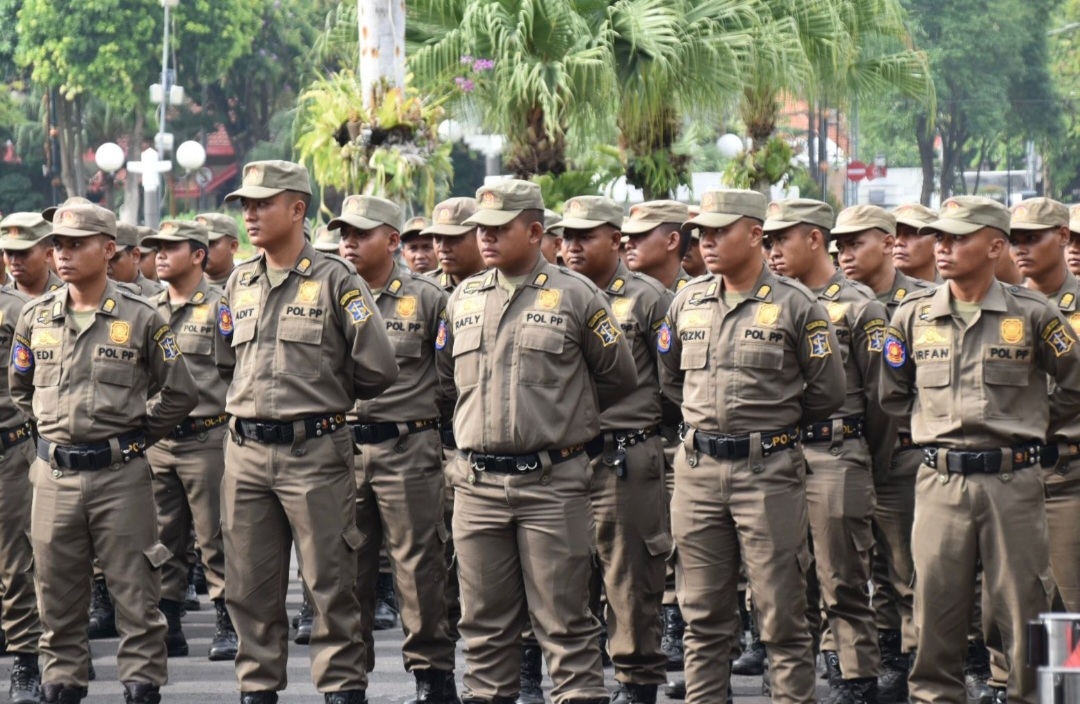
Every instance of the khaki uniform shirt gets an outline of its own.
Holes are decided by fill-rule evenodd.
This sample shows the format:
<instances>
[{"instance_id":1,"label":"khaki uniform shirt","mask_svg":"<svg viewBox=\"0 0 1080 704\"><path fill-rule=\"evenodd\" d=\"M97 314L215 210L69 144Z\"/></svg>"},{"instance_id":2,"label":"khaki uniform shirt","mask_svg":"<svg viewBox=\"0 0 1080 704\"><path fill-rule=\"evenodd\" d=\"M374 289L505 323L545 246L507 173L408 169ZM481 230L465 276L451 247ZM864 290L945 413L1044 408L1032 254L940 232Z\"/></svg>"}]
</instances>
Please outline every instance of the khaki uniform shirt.
<instances>
[{"instance_id":1,"label":"khaki uniform shirt","mask_svg":"<svg viewBox=\"0 0 1080 704\"><path fill-rule=\"evenodd\" d=\"M885 343L881 384L882 404L887 411L899 417L910 414L914 442L949 449L976 451L1013 446L1045 438L1049 430L1080 409L1080 352L1073 332L1056 307L1040 294L994 281L969 327L952 310L953 295L948 284L910 294L895 313ZM1052 400L1048 398L1048 376L1053 377L1057 386Z\"/></svg>"},{"instance_id":2,"label":"khaki uniform shirt","mask_svg":"<svg viewBox=\"0 0 1080 704\"><path fill-rule=\"evenodd\" d=\"M489 454L520 454L565 448L590 441L600 433L600 413L634 390L636 377L631 350L613 317L605 295L583 277L540 258L524 282L511 295L497 283L494 269L465 279L450 297L445 318L441 323L435 346L441 351L438 369L448 397L457 396L453 429L459 449Z\"/></svg>"},{"instance_id":3,"label":"khaki uniform shirt","mask_svg":"<svg viewBox=\"0 0 1080 704\"><path fill-rule=\"evenodd\" d=\"M234 325L230 308L221 289L209 286L203 278L187 302L174 311L171 305L167 289L154 299L159 314L168 321L174 332L178 347L185 357L185 361L198 387L198 402L190 415L196 418L209 418L224 414L227 389L233 377L235 356L231 343Z\"/></svg>"},{"instance_id":4,"label":"khaki uniform shirt","mask_svg":"<svg viewBox=\"0 0 1080 704\"><path fill-rule=\"evenodd\" d=\"M59 278L55 272L49 269L47 280L45 287L45 293L54 291L64 285L64 282ZM17 282L11 277L10 283L2 287L7 290L12 290L20 292L24 296L30 297L32 294L22 291L19 287Z\"/></svg>"},{"instance_id":5,"label":"khaki uniform shirt","mask_svg":"<svg viewBox=\"0 0 1080 704\"><path fill-rule=\"evenodd\" d=\"M165 284L147 278L139 271L135 280L130 285L136 289L135 292L148 299L154 298L167 288Z\"/></svg>"},{"instance_id":6,"label":"khaki uniform shirt","mask_svg":"<svg viewBox=\"0 0 1080 704\"><path fill-rule=\"evenodd\" d=\"M12 348L16 323L25 304L30 299L20 292L4 287L0 292L0 428L11 428L25 423L27 417L15 404L9 392L8 383L8 369L12 356Z\"/></svg>"},{"instance_id":7,"label":"khaki uniform shirt","mask_svg":"<svg viewBox=\"0 0 1080 704\"><path fill-rule=\"evenodd\" d=\"M209 276L205 277L210 285L215 286L223 290L224 290L229 278L235 269L235 266L223 277L219 279L210 279Z\"/></svg>"},{"instance_id":8,"label":"khaki uniform shirt","mask_svg":"<svg viewBox=\"0 0 1080 704\"><path fill-rule=\"evenodd\" d=\"M385 323L387 333L394 347L399 373L397 382L376 398L358 401L348 419L354 422L398 422L433 419L439 416L438 397L441 393L435 362L436 353L435 344L441 315L445 309L448 296L431 277L414 273L397 264L383 290L375 301Z\"/></svg>"},{"instance_id":9,"label":"khaki uniform shirt","mask_svg":"<svg viewBox=\"0 0 1080 704\"><path fill-rule=\"evenodd\" d=\"M99 442L142 428L149 446L187 417L199 398L195 382L187 368L173 331L149 302L109 281L98 309L89 325L80 332L69 315L67 286L33 300L22 311L16 329L9 376L12 397L21 410L35 418L40 436L61 446Z\"/></svg>"},{"instance_id":10,"label":"khaki uniform shirt","mask_svg":"<svg viewBox=\"0 0 1080 704\"><path fill-rule=\"evenodd\" d=\"M910 293L933 288L938 284L928 282L908 276L896 268L894 281L885 302L889 320L891 320L899 306ZM897 428L898 432L911 433L910 418L900 418Z\"/></svg>"},{"instance_id":11,"label":"khaki uniform shirt","mask_svg":"<svg viewBox=\"0 0 1080 704\"><path fill-rule=\"evenodd\" d=\"M636 368L637 384L630 394L602 413L601 430L639 430L657 425L661 419L661 397L659 384L657 354L657 337L673 297L672 293L652 278L629 270L621 262L606 290L615 319L631 348Z\"/></svg>"},{"instance_id":12,"label":"khaki uniform shirt","mask_svg":"<svg viewBox=\"0 0 1080 704\"><path fill-rule=\"evenodd\" d=\"M232 338L237 365L226 403L226 411L237 418L291 422L315 416L348 412L359 399L374 398L397 380L398 370L384 324L366 285L344 259L318 252L307 242L294 265L279 284L271 287L262 253L238 266L224 291L232 309L235 327Z\"/></svg>"},{"instance_id":13,"label":"khaki uniform shirt","mask_svg":"<svg viewBox=\"0 0 1080 704\"><path fill-rule=\"evenodd\" d=\"M669 290L672 294L676 294L682 290L693 278L680 266L679 271L672 285Z\"/></svg>"},{"instance_id":14,"label":"khaki uniform shirt","mask_svg":"<svg viewBox=\"0 0 1080 704\"><path fill-rule=\"evenodd\" d=\"M832 415L833 419L859 415L864 415L864 431L876 471L888 471L896 438L896 423L880 406L878 386L881 372L880 355L883 348L888 316L886 308L868 287L845 278L838 270L818 296L835 328L846 375L846 398L841 408Z\"/></svg>"},{"instance_id":15,"label":"khaki uniform shirt","mask_svg":"<svg viewBox=\"0 0 1080 704\"><path fill-rule=\"evenodd\" d=\"M448 293L452 293L456 286L451 276L443 271L441 267L424 275L430 278L437 282L441 289Z\"/></svg>"},{"instance_id":16,"label":"khaki uniform shirt","mask_svg":"<svg viewBox=\"0 0 1080 704\"><path fill-rule=\"evenodd\" d=\"M812 293L792 279L776 276L763 263L760 276L745 298L730 308L722 299L723 277L706 275L687 285L675 298L658 340L663 392L681 405L685 422L702 431L735 435L772 431L829 418L843 404L845 393L844 369L836 333L825 312Z\"/></svg>"}]
</instances>

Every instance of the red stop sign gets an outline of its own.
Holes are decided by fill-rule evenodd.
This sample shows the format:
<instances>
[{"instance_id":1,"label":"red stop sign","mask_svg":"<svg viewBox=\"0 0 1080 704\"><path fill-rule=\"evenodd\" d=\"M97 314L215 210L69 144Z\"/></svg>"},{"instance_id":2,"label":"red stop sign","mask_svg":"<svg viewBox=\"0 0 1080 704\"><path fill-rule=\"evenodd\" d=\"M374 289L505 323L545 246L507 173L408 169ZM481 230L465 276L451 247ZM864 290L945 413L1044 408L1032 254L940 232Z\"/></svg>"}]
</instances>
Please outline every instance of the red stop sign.
<instances>
[{"instance_id":1,"label":"red stop sign","mask_svg":"<svg viewBox=\"0 0 1080 704\"><path fill-rule=\"evenodd\" d=\"M847 178L853 182L857 182L862 180L866 177L867 173L866 165L859 161L851 161L847 167Z\"/></svg>"}]
</instances>

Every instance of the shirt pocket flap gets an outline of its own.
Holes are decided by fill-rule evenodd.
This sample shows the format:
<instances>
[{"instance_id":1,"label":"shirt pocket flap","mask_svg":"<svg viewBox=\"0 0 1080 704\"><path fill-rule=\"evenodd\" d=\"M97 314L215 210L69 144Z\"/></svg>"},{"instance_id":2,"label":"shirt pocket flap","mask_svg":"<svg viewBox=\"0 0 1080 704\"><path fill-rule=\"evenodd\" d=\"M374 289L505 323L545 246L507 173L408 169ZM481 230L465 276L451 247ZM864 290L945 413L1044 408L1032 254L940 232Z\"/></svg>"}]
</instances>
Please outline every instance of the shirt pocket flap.
<instances>
[{"instance_id":1,"label":"shirt pocket flap","mask_svg":"<svg viewBox=\"0 0 1080 704\"><path fill-rule=\"evenodd\" d=\"M255 338L256 328L255 320L249 322L245 321L246 322L236 323L231 341L232 346L236 347L240 345L251 341Z\"/></svg>"},{"instance_id":2,"label":"shirt pocket flap","mask_svg":"<svg viewBox=\"0 0 1080 704\"><path fill-rule=\"evenodd\" d=\"M208 355L212 352L212 341L209 336L205 335L183 334L177 336L177 345L181 352L185 354Z\"/></svg>"},{"instance_id":3,"label":"shirt pocket flap","mask_svg":"<svg viewBox=\"0 0 1080 704\"><path fill-rule=\"evenodd\" d=\"M916 366L917 383L918 387L935 388L945 387L950 384L951 376L951 365L947 364L924 364Z\"/></svg>"},{"instance_id":4,"label":"shirt pocket flap","mask_svg":"<svg viewBox=\"0 0 1080 704\"><path fill-rule=\"evenodd\" d=\"M97 382L101 382L121 386L132 386L134 381L135 371L134 365L98 362L93 365L92 372L92 379Z\"/></svg>"},{"instance_id":5,"label":"shirt pocket flap","mask_svg":"<svg viewBox=\"0 0 1080 704\"><path fill-rule=\"evenodd\" d=\"M741 366L778 371L782 369L783 361L783 349L756 344L742 344L737 346L735 358L736 366Z\"/></svg>"},{"instance_id":6,"label":"shirt pocket flap","mask_svg":"<svg viewBox=\"0 0 1080 704\"><path fill-rule=\"evenodd\" d=\"M1029 377L1029 371L1026 365L1012 364L984 364L983 370L984 380L987 384L1010 386L1027 386Z\"/></svg>"},{"instance_id":7,"label":"shirt pocket flap","mask_svg":"<svg viewBox=\"0 0 1080 704\"><path fill-rule=\"evenodd\" d=\"M422 353L422 339L414 335L400 335L391 337L395 350L397 356L405 358L420 358Z\"/></svg>"},{"instance_id":8,"label":"shirt pocket flap","mask_svg":"<svg viewBox=\"0 0 1080 704\"><path fill-rule=\"evenodd\" d=\"M278 337L281 341L315 345L321 345L324 325L320 321L308 320L285 320L280 323L278 331Z\"/></svg>"},{"instance_id":9,"label":"shirt pocket flap","mask_svg":"<svg viewBox=\"0 0 1080 704\"><path fill-rule=\"evenodd\" d=\"M482 331L479 327L470 329L464 329L454 334L452 354L455 357L479 349L481 343Z\"/></svg>"},{"instance_id":10,"label":"shirt pocket flap","mask_svg":"<svg viewBox=\"0 0 1080 704\"><path fill-rule=\"evenodd\" d=\"M519 343L522 348L556 354L562 353L565 345L565 335L561 329L553 329L526 327L520 331Z\"/></svg>"},{"instance_id":11,"label":"shirt pocket flap","mask_svg":"<svg viewBox=\"0 0 1080 704\"><path fill-rule=\"evenodd\" d=\"M708 345L694 344L696 345L684 345L681 352L680 363L680 369L685 370L692 370L703 369L707 366L708 356Z\"/></svg>"}]
</instances>

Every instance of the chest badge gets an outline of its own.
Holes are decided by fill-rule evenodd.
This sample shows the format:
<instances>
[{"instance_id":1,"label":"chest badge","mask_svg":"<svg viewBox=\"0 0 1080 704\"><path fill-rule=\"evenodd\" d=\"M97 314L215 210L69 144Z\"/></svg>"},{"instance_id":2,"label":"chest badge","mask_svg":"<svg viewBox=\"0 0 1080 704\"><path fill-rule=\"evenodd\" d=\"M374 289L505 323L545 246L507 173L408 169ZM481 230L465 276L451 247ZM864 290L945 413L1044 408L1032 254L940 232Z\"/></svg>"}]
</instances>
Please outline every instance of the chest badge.
<instances>
[{"instance_id":1,"label":"chest badge","mask_svg":"<svg viewBox=\"0 0 1080 704\"><path fill-rule=\"evenodd\" d=\"M110 341L116 344L126 344L130 339L131 327L129 323L125 321L115 321L110 324L109 333L109 337Z\"/></svg>"}]
</instances>

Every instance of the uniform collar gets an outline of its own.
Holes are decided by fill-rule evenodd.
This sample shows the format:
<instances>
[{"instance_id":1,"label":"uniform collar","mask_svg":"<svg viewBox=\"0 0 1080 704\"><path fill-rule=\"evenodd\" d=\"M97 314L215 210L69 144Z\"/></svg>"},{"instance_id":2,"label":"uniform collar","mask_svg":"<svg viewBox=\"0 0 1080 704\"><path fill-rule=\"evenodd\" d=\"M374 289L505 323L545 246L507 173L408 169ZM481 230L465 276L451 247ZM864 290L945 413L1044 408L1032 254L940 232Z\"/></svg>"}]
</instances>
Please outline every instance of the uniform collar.
<instances>
[{"instance_id":1,"label":"uniform collar","mask_svg":"<svg viewBox=\"0 0 1080 704\"><path fill-rule=\"evenodd\" d=\"M902 302L914 287L914 280L909 277L897 268L895 274L893 283L889 293L889 300L893 303L898 303Z\"/></svg>"},{"instance_id":2,"label":"uniform collar","mask_svg":"<svg viewBox=\"0 0 1080 704\"><path fill-rule=\"evenodd\" d=\"M542 255L538 254L536 263L526 278L522 286L527 286L537 288L545 288L551 277L552 266ZM497 270L494 268L490 268L484 278L479 290L484 290L493 288L496 284L497 278Z\"/></svg>"},{"instance_id":3,"label":"uniform collar","mask_svg":"<svg viewBox=\"0 0 1080 704\"><path fill-rule=\"evenodd\" d=\"M305 241L304 247L299 254L295 264L290 270L305 278L310 277L312 273L314 260L317 252L309 241ZM261 253L257 257L255 266L250 277L249 282L253 282L266 272L267 266L265 254Z\"/></svg>"},{"instance_id":4,"label":"uniform collar","mask_svg":"<svg viewBox=\"0 0 1080 704\"><path fill-rule=\"evenodd\" d=\"M669 288L673 293L677 293L682 290L692 278L680 265L678 272L672 286Z\"/></svg>"},{"instance_id":5,"label":"uniform collar","mask_svg":"<svg viewBox=\"0 0 1080 704\"><path fill-rule=\"evenodd\" d=\"M621 296L626 294L626 286L631 274L625 264L619 261L617 268L611 280L605 290L608 293Z\"/></svg>"},{"instance_id":6,"label":"uniform collar","mask_svg":"<svg viewBox=\"0 0 1080 704\"><path fill-rule=\"evenodd\" d=\"M1053 299L1060 310L1069 312L1077 310L1077 292L1080 287L1080 283L1070 271L1066 268L1066 277L1060 289Z\"/></svg>"},{"instance_id":7,"label":"uniform collar","mask_svg":"<svg viewBox=\"0 0 1080 704\"><path fill-rule=\"evenodd\" d=\"M120 296L120 290L112 280L107 280L106 288L96 312L111 317L117 317L116 310ZM56 290L50 311L52 320L62 320L66 318L69 289L67 286Z\"/></svg>"},{"instance_id":8,"label":"uniform collar","mask_svg":"<svg viewBox=\"0 0 1080 704\"><path fill-rule=\"evenodd\" d=\"M410 274L400 263L395 263L390 275L380 294L396 298L401 296L404 284Z\"/></svg>"},{"instance_id":9,"label":"uniform collar","mask_svg":"<svg viewBox=\"0 0 1080 704\"><path fill-rule=\"evenodd\" d=\"M54 291L64 286L64 282L50 269L46 286L46 292Z\"/></svg>"},{"instance_id":10,"label":"uniform collar","mask_svg":"<svg viewBox=\"0 0 1080 704\"><path fill-rule=\"evenodd\" d=\"M934 319L952 316L952 295L950 285L944 284L936 288L932 297L929 312L929 316ZM985 297L979 304L983 311L998 312L1004 312L1008 310L1004 294L1004 284L994 278Z\"/></svg>"},{"instance_id":11,"label":"uniform collar","mask_svg":"<svg viewBox=\"0 0 1080 704\"><path fill-rule=\"evenodd\" d=\"M758 278L751 288L752 294L748 293L747 298L765 302L771 301L777 277L762 260L762 268ZM722 277L710 273L698 279L700 283L710 282L705 291L698 300L720 299L721 287L725 282ZM699 296L695 292L694 297Z\"/></svg>"},{"instance_id":12,"label":"uniform collar","mask_svg":"<svg viewBox=\"0 0 1080 704\"><path fill-rule=\"evenodd\" d=\"M846 280L843 275L842 271L838 269L828 281L823 291L818 297L823 299L832 301L838 298L842 290Z\"/></svg>"},{"instance_id":13,"label":"uniform collar","mask_svg":"<svg viewBox=\"0 0 1080 704\"><path fill-rule=\"evenodd\" d=\"M198 284L188 300L183 303L182 306L195 305L200 305L206 303L208 299L209 289L210 284L204 275L200 279ZM166 285L164 289L156 296L156 301L159 306L166 306L171 305L168 286Z\"/></svg>"}]
</instances>

